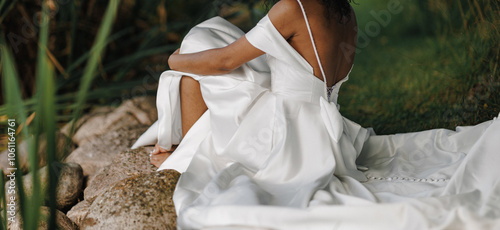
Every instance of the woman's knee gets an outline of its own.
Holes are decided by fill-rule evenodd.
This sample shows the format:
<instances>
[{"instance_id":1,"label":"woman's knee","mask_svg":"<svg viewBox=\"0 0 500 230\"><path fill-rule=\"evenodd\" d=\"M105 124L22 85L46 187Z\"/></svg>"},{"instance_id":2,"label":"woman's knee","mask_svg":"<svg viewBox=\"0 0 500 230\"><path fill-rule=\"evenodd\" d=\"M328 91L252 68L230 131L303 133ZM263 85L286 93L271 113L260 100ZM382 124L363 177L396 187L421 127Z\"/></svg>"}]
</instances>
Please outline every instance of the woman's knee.
<instances>
[{"instance_id":1,"label":"woman's knee","mask_svg":"<svg viewBox=\"0 0 500 230\"><path fill-rule=\"evenodd\" d=\"M190 100L191 103L196 103L200 101L200 100L203 101L203 99L199 82L192 78L187 76L182 76L180 83L180 92L181 100Z\"/></svg>"}]
</instances>

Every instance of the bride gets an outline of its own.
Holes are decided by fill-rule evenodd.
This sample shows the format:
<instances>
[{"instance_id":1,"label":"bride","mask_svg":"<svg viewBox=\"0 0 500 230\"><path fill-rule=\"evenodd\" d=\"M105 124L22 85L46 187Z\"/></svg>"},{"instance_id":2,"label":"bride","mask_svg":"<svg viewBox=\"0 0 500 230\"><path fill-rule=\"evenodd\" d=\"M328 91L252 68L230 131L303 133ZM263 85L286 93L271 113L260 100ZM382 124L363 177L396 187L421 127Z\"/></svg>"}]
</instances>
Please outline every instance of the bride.
<instances>
[{"instance_id":1,"label":"bride","mask_svg":"<svg viewBox=\"0 0 500 230\"><path fill-rule=\"evenodd\" d=\"M319 56L322 56L322 63L325 67L325 73L332 86L348 74L353 64L354 54L347 59L344 46L355 47L357 26L354 12L347 1L329 1L325 0L323 4L318 1L304 1L305 5L315 14L309 16L311 30L316 31L315 40ZM210 50L205 52L179 55L179 50L169 57L169 65L171 69L202 75L222 75L230 72L253 59L266 53L252 45L243 35L235 42L225 47ZM293 1L279 1L269 12L269 17L282 36L314 69L314 76L323 80L321 67L318 63L311 42L308 30L304 21L302 12L297 2ZM184 136L190 128L207 109L202 96L199 83L191 77L186 76L182 78L180 83L182 130ZM171 152L156 145L151 159L153 164L158 167Z\"/></svg>"},{"instance_id":2,"label":"bride","mask_svg":"<svg viewBox=\"0 0 500 230\"><path fill-rule=\"evenodd\" d=\"M341 84L347 80L353 65L354 52L346 52L345 47L356 47L356 18L348 0L281 0L274 5L266 16L247 34L218 16L195 26L183 40L181 47L169 59L170 70L161 75L157 98L159 120L140 137L133 147L156 144L151 156L151 163L162 169L174 169L182 173L173 197L178 217L178 229L225 228L304 229L390 229L464 228L500 228L500 166L500 122L494 119L472 127L457 127L456 131L441 129L412 133L380 136L343 117L339 112L337 98Z\"/></svg>"}]
</instances>

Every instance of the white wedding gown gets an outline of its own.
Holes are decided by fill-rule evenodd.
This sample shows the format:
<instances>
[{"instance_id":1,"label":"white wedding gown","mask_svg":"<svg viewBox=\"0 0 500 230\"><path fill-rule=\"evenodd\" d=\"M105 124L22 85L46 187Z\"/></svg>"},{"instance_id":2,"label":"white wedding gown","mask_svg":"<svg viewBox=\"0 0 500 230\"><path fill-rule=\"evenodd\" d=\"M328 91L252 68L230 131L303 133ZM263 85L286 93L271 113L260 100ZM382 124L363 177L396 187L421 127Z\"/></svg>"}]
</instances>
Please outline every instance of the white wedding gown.
<instances>
[{"instance_id":1,"label":"white wedding gown","mask_svg":"<svg viewBox=\"0 0 500 230\"><path fill-rule=\"evenodd\" d=\"M161 75L157 98L159 120L142 135L133 148L157 143L167 150L174 144L180 145L159 169L174 169L182 173L173 197L177 213L179 229L444 229L500 229L500 120L493 120L471 127L457 127L456 131L441 129L412 133L380 136L341 116L336 103L340 86L347 78L336 84L328 101L325 83L314 76L312 67L280 34L266 15L247 35L230 23L219 17L212 18L193 28L182 43L181 53L189 53L225 46L244 36L257 48L267 54L247 63L231 73L219 76L201 76L168 70ZM209 109L192 127L185 137L181 136L179 84L182 75L189 76L199 81L203 97Z\"/></svg>"}]
</instances>

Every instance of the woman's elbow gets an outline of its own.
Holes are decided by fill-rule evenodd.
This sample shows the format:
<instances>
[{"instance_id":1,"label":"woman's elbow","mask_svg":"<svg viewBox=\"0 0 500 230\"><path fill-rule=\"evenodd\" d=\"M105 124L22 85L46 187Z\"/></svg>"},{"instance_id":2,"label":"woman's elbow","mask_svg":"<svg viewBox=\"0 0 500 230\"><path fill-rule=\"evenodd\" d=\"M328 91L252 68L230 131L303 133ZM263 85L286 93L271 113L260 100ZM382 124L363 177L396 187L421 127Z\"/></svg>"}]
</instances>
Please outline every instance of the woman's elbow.
<instances>
[{"instance_id":1,"label":"woman's elbow","mask_svg":"<svg viewBox=\"0 0 500 230\"><path fill-rule=\"evenodd\" d=\"M209 71L208 75L222 75L227 74L233 71L232 69L218 68L217 69L213 69L210 71Z\"/></svg>"},{"instance_id":2,"label":"woman's elbow","mask_svg":"<svg viewBox=\"0 0 500 230\"><path fill-rule=\"evenodd\" d=\"M220 74L224 74L229 73L241 66L236 63L230 58L222 58L218 60L217 61L217 62L214 69L216 69L219 75Z\"/></svg>"},{"instance_id":3,"label":"woman's elbow","mask_svg":"<svg viewBox=\"0 0 500 230\"><path fill-rule=\"evenodd\" d=\"M176 56L177 55L173 54L171 55L170 55L167 62L168 62L168 65L171 70L175 70L177 69L176 62Z\"/></svg>"}]
</instances>

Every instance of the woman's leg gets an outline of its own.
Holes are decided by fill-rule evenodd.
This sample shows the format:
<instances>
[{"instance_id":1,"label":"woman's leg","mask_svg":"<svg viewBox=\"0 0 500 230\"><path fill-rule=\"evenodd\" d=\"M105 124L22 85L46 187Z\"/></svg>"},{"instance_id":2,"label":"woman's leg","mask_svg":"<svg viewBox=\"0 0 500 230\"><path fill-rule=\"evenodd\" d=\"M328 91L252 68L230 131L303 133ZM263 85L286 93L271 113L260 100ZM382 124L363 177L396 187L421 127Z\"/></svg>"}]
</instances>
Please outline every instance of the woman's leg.
<instances>
[{"instance_id":1,"label":"woman's leg","mask_svg":"<svg viewBox=\"0 0 500 230\"><path fill-rule=\"evenodd\" d=\"M202 116L204 112L208 109L203 99L201 91L199 82L190 77L182 76L180 83L180 91L181 109L182 129L182 133L184 137L188 131L198 119Z\"/></svg>"},{"instance_id":2,"label":"woman's leg","mask_svg":"<svg viewBox=\"0 0 500 230\"><path fill-rule=\"evenodd\" d=\"M193 125L203 114L207 109L207 107L202 97L200 86L199 82L190 77L182 76L180 83L180 91L181 109L182 131L184 137L188 131ZM150 162L158 168L166 159L175 150L176 146L169 150L166 150L156 145L154 150L151 153Z\"/></svg>"}]
</instances>

